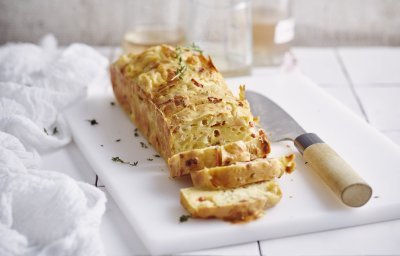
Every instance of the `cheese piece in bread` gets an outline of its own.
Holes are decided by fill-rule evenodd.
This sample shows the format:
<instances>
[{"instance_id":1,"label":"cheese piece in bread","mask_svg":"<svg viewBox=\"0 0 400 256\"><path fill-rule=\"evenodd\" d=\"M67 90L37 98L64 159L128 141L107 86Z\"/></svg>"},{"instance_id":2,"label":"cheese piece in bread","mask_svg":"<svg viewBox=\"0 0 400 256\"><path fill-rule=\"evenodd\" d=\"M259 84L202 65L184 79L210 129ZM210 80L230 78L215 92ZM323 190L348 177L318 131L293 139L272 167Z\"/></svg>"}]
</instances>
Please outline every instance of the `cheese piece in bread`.
<instances>
[{"instance_id":1,"label":"cheese piece in bread","mask_svg":"<svg viewBox=\"0 0 400 256\"><path fill-rule=\"evenodd\" d=\"M178 153L168 159L168 164L170 171L170 176L174 177L180 176L191 173L190 172L212 167L229 165L238 162L245 162L253 160L257 158L264 158L270 151L270 145L262 129L260 129L257 137L246 142L242 141L237 141L218 146L212 146L200 149L195 149Z\"/></svg>"},{"instance_id":2,"label":"cheese piece in bread","mask_svg":"<svg viewBox=\"0 0 400 256\"><path fill-rule=\"evenodd\" d=\"M235 222L240 221L248 221L259 217L263 215L265 209L272 207L280 201L282 195L278 184L274 181L267 181L234 189L222 190L208 190L206 189L193 187L181 189L180 194L181 203L184 207L190 213L192 217L199 218L217 218Z\"/></svg>"},{"instance_id":3,"label":"cheese piece in bread","mask_svg":"<svg viewBox=\"0 0 400 256\"><path fill-rule=\"evenodd\" d=\"M268 159L269 158L260 158L247 162L240 162L227 166L221 166L209 168L205 168L201 170L191 172L191 178L194 186L210 189L234 188L257 182L271 180L280 177L283 173L292 171L295 165L294 161L294 154L284 157Z\"/></svg>"}]
</instances>

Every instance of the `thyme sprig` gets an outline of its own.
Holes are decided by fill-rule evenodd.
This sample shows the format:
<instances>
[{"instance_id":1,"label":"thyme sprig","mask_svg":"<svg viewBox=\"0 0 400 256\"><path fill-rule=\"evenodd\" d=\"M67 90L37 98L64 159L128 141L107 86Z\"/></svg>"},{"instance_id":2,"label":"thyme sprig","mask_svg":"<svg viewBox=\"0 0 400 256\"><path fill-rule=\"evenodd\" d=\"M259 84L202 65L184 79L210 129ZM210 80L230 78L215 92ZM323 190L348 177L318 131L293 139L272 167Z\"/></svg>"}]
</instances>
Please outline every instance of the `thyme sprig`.
<instances>
[{"instance_id":1,"label":"thyme sprig","mask_svg":"<svg viewBox=\"0 0 400 256\"><path fill-rule=\"evenodd\" d=\"M170 80L172 81L178 78L181 80L183 79L184 74L188 68L185 61L184 61L182 56L183 52L189 51L193 51L197 52L201 54L203 53L203 50L197 45L193 42L191 45L187 46L177 46L175 50L176 52L176 57L178 61L178 67L176 73L176 75Z\"/></svg>"},{"instance_id":2,"label":"thyme sprig","mask_svg":"<svg viewBox=\"0 0 400 256\"><path fill-rule=\"evenodd\" d=\"M126 161L122 160L120 157L116 156L117 157L112 157L111 160L115 162L118 162L123 164L127 164L132 166L136 166L138 165L138 161L133 162L133 163Z\"/></svg>"}]
</instances>

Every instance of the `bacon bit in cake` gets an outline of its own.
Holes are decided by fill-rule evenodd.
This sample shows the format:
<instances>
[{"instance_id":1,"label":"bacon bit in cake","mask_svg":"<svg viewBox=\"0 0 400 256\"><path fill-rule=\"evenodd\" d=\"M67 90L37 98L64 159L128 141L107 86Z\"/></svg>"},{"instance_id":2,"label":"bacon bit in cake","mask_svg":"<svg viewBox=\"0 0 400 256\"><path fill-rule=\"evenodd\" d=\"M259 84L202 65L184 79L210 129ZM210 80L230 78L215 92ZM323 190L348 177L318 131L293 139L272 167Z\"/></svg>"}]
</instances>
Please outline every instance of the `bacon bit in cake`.
<instances>
[{"instance_id":1,"label":"bacon bit in cake","mask_svg":"<svg viewBox=\"0 0 400 256\"><path fill-rule=\"evenodd\" d=\"M192 78L191 80L195 86L200 87L198 88L203 88L204 87L203 84L202 84L198 82L194 79Z\"/></svg>"},{"instance_id":2,"label":"bacon bit in cake","mask_svg":"<svg viewBox=\"0 0 400 256\"><path fill-rule=\"evenodd\" d=\"M176 95L178 96L174 96L174 100L175 106L180 106L181 104L184 108L185 107L187 106L185 101L185 97L180 95Z\"/></svg>"},{"instance_id":3,"label":"bacon bit in cake","mask_svg":"<svg viewBox=\"0 0 400 256\"><path fill-rule=\"evenodd\" d=\"M210 97L208 97L209 102L214 103L218 103L222 101L222 98Z\"/></svg>"},{"instance_id":4,"label":"bacon bit in cake","mask_svg":"<svg viewBox=\"0 0 400 256\"><path fill-rule=\"evenodd\" d=\"M254 123L253 122L249 122L249 126L252 127L254 127Z\"/></svg>"},{"instance_id":5,"label":"bacon bit in cake","mask_svg":"<svg viewBox=\"0 0 400 256\"><path fill-rule=\"evenodd\" d=\"M241 108L242 107L244 106L242 102L240 100L238 104Z\"/></svg>"},{"instance_id":6,"label":"bacon bit in cake","mask_svg":"<svg viewBox=\"0 0 400 256\"><path fill-rule=\"evenodd\" d=\"M199 200L197 201L202 202L206 200L206 198L202 196L197 199Z\"/></svg>"},{"instance_id":7,"label":"bacon bit in cake","mask_svg":"<svg viewBox=\"0 0 400 256\"><path fill-rule=\"evenodd\" d=\"M250 178L254 178L255 177L255 173L252 173L250 176Z\"/></svg>"},{"instance_id":8,"label":"bacon bit in cake","mask_svg":"<svg viewBox=\"0 0 400 256\"><path fill-rule=\"evenodd\" d=\"M220 135L220 134L219 130L214 130L214 135L215 137L219 137Z\"/></svg>"},{"instance_id":9,"label":"bacon bit in cake","mask_svg":"<svg viewBox=\"0 0 400 256\"><path fill-rule=\"evenodd\" d=\"M185 165L189 167L194 166L192 165L197 165L198 163L198 159L196 158L191 158L187 160L186 159Z\"/></svg>"},{"instance_id":10,"label":"bacon bit in cake","mask_svg":"<svg viewBox=\"0 0 400 256\"><path fill-rule=\"evenodd\" d=\"M200 73L204 72L205 69L202 67L200 67L198 71Z\"/></svg>"},{"instance_id":11,"label":"bacon bit in cake","mask_svg":"<svg viewBox=\"0 0 400 256\"><path fill-rule=\"evenodd\" d=\"M252 133L251 136L251 137L256 138L256 134Z\"/></svg>"}]
</instances>

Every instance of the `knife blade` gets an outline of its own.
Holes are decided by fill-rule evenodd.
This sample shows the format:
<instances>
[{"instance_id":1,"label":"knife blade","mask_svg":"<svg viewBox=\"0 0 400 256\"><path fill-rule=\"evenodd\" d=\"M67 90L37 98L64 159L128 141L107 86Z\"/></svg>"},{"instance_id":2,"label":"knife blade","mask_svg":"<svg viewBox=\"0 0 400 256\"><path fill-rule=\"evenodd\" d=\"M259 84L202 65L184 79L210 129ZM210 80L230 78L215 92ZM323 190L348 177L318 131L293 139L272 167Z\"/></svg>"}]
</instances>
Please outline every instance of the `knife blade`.
<instances>
[{"instance_id":1,"label":"knife blade","mask_svg":"<svg viewBox=\"0 0 400 256\"><path fill-rule=\"evenodd\" d=\"M315 133L308 133L285 111L281 107L264 95L251 91L246 91L246 97L250 104L252 112L255 116L259 116L261 126L266 130L272 143L285 140L291 140L313 171L315 171L342 202L347 205L353 207L359 207L368 202L372 195L372 189L351 166L347 163L327 144Z\"/></svg>"}]
</instances>

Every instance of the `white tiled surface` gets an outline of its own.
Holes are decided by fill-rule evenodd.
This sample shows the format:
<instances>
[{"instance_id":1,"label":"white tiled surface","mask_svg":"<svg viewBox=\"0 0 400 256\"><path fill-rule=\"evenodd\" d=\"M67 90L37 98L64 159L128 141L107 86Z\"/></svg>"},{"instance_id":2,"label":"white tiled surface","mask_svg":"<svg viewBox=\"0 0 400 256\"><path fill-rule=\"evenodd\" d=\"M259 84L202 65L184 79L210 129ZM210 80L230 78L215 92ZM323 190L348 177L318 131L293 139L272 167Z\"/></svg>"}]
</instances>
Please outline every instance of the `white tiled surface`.
<instances>
[{"instance_id":1,"label":"white tiled surface","mask_svg":"<svg viewBox=\"0 0 400 256\"><path fill-rule=\"evenodd\" d=\"M400 146L400 104L398 100L400 96L400 48L346 48L342 49L328 48L294 48L293 53L299 67L303 72L335 98L340 101L353 112L379 129L389 138ZM180 255L280 255L400 255L400 220L358 227L303 235L214 249L184 253ZM107 255L147 255L147 251L144 247L111 197L106 193L108 199L106 212L103 218L101 233ZM106 189L82 156L73 143L62 150L45 155L43 166L49 168L56 163L64 161L70 161L59 170L66 173L78 180L82 180L96 185L106 192ZM114 49L103 47L98 50L109 59L115 60L121 51L119 48ZM256 69L252 75L266 75L280 69ZM80 173L76 170L84 170L85 173Z\"/></svg>"},{"instance_id":2,"label":"white tiled surface","mask_svg":"<svg viewBox=\"0 0 400 256\"><path fill-rule=\"evenodd\" d=\"M340 48L338 51L340 56L343 60L345 66L353 83L359 85L363 85L392 84L400 85L400 74L399 70L400 64L400 48L380 47L376 47L372 48Z\"/></svg>"}]
</instances>

